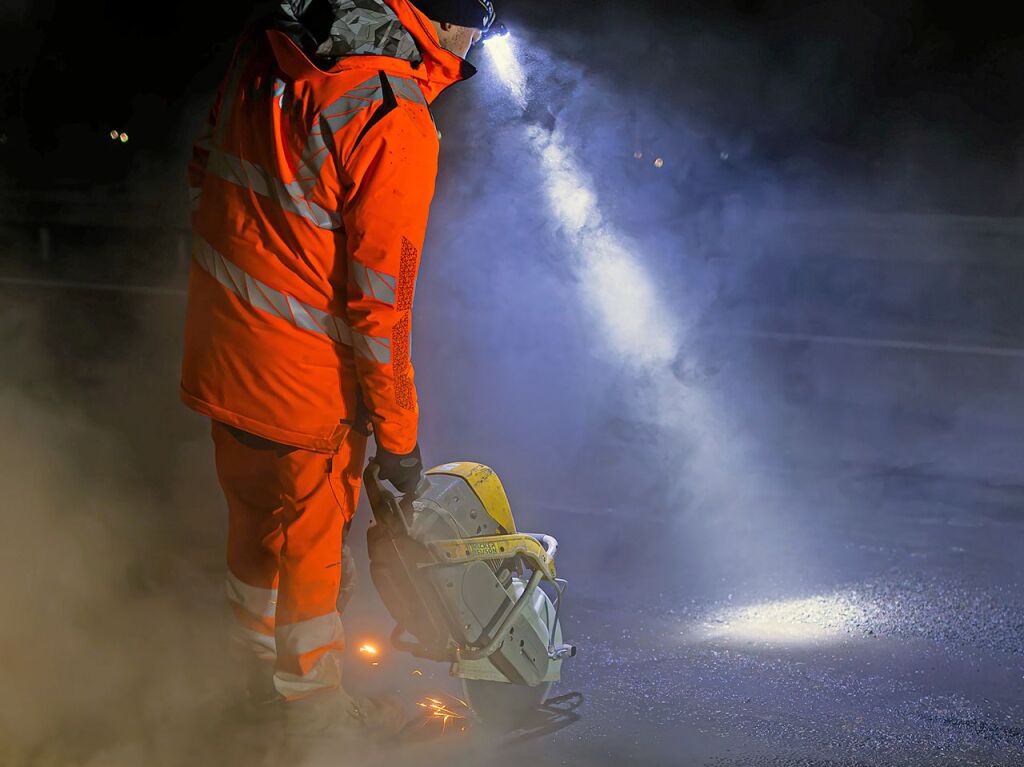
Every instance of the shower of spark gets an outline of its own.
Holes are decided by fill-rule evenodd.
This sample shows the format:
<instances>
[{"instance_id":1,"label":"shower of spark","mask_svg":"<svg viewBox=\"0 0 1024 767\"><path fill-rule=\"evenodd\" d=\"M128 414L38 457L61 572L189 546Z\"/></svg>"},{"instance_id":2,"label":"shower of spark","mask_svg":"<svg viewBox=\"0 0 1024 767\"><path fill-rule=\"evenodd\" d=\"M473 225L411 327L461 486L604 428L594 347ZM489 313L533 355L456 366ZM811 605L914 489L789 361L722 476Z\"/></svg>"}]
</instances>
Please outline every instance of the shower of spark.
<instances>
[{"instance_id":1,"label":"shower of spark","mask_svg":"<svg viewBox=\"0 0 1024 767\"><path fill-rule=\"evenodd\" d=\"M464 722L467 714L454 709L439 699L431 697L427 697L417 703L418 707L424 709L426 717L423 723L424 726L433 721L440 721L442 733L447 731L450 722ZM468 704L456 698L456 703L462 707L463 711L468 713L469 709ZM460 724L460 731L465 731L465 724Z\"/></svg>"}]
</instances>

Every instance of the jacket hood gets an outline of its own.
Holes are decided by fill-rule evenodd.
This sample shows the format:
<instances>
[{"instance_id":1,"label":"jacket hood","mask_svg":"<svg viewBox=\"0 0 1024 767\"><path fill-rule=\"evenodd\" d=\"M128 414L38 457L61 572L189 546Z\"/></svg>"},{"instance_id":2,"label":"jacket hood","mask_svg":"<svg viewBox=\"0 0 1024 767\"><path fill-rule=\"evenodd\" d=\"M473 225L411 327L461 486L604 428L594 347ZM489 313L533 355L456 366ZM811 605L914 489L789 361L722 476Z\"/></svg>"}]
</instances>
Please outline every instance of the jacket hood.
<instances>
[{"instance_id":1,"label":"jacket hood","mask_svg":"<svg viewBox=\"0 0 1024 767\"><path fill-rule=\"evenodd\" d=\"M403 63L409 75L419 81L428 101L432 100L449 85L472 76L476 70L469 63L442 47L429 20L407 0L281 0L268 27L283 34L300 51L311 76L316 71L326 74L354 67L379 64L369 62L364 57L385 57ZM271 39L276 56L283 69L298 77L303 76L295 68L304 69L294 55L297 51L282 50L280 36L272 34Z\"/></svg>"}]
</instances>

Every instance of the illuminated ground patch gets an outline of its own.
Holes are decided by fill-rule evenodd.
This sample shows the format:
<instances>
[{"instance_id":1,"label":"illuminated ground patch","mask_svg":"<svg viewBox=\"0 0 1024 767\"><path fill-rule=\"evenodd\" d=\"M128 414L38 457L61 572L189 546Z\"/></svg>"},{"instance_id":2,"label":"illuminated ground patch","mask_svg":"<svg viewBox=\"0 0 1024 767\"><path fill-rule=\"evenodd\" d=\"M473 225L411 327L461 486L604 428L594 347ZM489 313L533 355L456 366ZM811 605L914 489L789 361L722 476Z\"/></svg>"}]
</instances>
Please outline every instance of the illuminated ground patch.
<instances>
[{"instance_id":1,"label":"illuminated ground patch","mask_svg":"<svg viewBox=\"0 0 1024 767\"><path fill-rule=\"evenodd\" d=\"M694 633L701 639L721 639L787 645L829 642L867 633L883 619L883 609L877 604L851 591L798 599L766 602L721 610L711 615Z\"/></svg>"}]
</instances>

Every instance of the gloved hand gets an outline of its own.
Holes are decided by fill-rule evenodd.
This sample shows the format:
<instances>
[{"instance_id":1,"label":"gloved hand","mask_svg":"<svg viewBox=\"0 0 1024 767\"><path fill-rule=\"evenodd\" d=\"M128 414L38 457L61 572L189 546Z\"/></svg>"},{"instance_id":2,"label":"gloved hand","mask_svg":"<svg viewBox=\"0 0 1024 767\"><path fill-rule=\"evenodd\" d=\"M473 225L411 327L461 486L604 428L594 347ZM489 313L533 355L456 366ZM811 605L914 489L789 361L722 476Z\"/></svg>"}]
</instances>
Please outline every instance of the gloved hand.
<instances>
[{"instance_id":1,"label":"gloved hand","mask_svg":"<svg viewBox=\"0 0 1024 767\"><path fill-rule=\"evenodd\" d=\"M388 481L401 493L406 496L418 497L429 489L429 481L425 476L418 443L411 452L403 455L392 453L379 446L375 458L379 468L379 476L381 480Z\"/></svg>"}]
</instances>

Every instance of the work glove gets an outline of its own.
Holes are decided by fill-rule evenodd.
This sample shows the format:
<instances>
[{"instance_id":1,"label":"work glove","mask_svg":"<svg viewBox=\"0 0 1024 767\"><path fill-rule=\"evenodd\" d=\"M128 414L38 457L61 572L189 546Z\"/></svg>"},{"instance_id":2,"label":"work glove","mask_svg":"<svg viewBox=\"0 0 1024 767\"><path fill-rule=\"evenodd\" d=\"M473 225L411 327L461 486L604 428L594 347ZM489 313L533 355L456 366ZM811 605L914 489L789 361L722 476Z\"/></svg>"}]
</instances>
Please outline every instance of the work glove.
<instances>
[{"instance_id":1,"label":"work glove","mask_svg":"<svg viewBox=\"0 0 1024 767\"><path fill-rule=\"evenodd\" d=\"M388 481L402 494L414 498L419 497L429 489L429 481L425 476L418 443L411 452L406 454L395 454L379 446L376 453L375 460L379 467L379 476L381 480Z\"/></svg>"}]
</instances>

